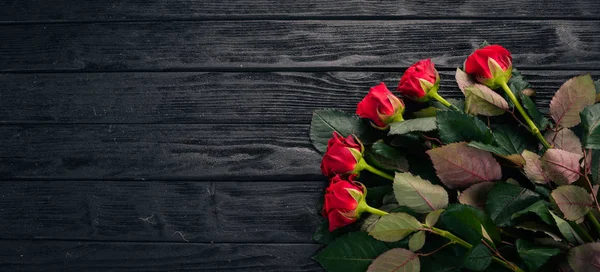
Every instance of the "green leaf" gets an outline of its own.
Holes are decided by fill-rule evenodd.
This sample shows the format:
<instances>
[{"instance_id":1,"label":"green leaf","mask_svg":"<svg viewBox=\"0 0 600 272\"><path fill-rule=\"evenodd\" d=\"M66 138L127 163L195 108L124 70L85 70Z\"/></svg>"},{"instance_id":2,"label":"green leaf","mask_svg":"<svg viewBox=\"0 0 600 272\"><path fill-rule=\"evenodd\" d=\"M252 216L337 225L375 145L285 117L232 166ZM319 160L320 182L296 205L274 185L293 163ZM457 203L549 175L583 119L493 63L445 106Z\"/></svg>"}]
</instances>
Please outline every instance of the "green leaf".
<instances>
[{"instance_id":1,"label":"green leaf","mask_svg":"<svg viewBox=\"0 0 600 272\"><path fill-rule=\"evenodd\" d=\"M459 245L455 244L444 246L448 243L448 239L435 235L429 235L425 244L421 251L425 253L436 252L427 256L421 256L421 271L426 272L462 272L461 268L464 258L468 251L467 249Z\"/></svg>"},{"instance_id":2,"label":"green leaf","mask_svg":"<svg viewBox=\"0 0 600 272\"><path fill-rule=\"evenodd\" d=\"M542 166L541 157L535 153L528 150L524 150L521 155L525 160L526 164L524 166L524 171L526 176L532 181L539 184L547 184L550 182L550 178L543 172Z\"/></svg>"},{"instance_id":3,"label":"green leaf","mask_svg":"<svg viewBox=\"0 0 600 272\"><path fill-rule=\"evenodd\" d=\"M483 210L485 208L485 204L489 193L494 186L494 182L482 182L473 185L461 192L458 198L459 203L476 207Z\"/></svg>"},{"instance_id":4,"label":"green leaf","mask_svg":"<svg viewBox=\"0 0 600 272\"><path fill-rule=\"evenodd\" d=\"M424 246L426 238L425 232L423 231L419 231L414 234L411 237L409 241L409 249L414 252L418 251L419 250Z\"/></svg>"},{"instance_id":5,"label":"green leaf","mask_svg":"<svg viewBox=\"0 0 600 272\"><path fill-rule=\"evenodd\" d=\"M441 181L449 188L465 188L477 183L484 181L492 181L500 179L502 175L500 166L490 153L485 151L467 146L463 141L462 143L455 143L428 150L426 153L430 156L437 174Z\"/></svg>"},{"instance_id":6,"label":"green leaf","mask_svg":"<svg viewBox=\"0 0 600 272\"><path fill-rule=\"evenodd\" d=\"M373 133L370 125L356 115L337 110L327 109L329 110L315 110L313 113L310 130L310 138L313 145L316 149L322 153L326 152L328 140L332 137L333 132L337 132L345 137L351 134L355 134L364 144L372 143L377 137L376 133Z\"/></svg>"},{"instance_id":7,"label":"green leaf","mask_svg":"<svg viewBox=\"0 0 600 272\"><path fill-rule=\"evenodd\" d=\"M409 168L410 172L421 177L422 178L430 181L435 184L441 184L441 182L436 174L435 169L432 162L427 154L421 150L417 153L411 154L412 155L407 157L409 164Z\"/></svg>"},{"instance_id":8,"label":"green leaf","mask_svg":"<svg viewBox=\"0 0 600 272\"><path fill-rule=\"evenodd\" d=\"M420 151L422 144L422 136L421 138L422 133L420 132L412 132L407 134L399 135L394 135L391 137L391 141L388 143L392 146L399 148L404 151L407 150L419 149Z\"/></svg>"},{"instance_id":9,"label":"green leaf","mask_svg":"<svg viewBox=\"0 0 600 272\"><path fill-rule=\"evenodd\" d=\"M487 40L484 40L479 46L478 48L480 49L482 48L490 45Z\"/></svg>"},{"instance_id":10,"label":"green leaf","mask_svg":"<svg viewBox=\"0 0 600 272\"><path fill-rule=\"evenodd\" d=\"M525 140L526 136L521 134L519 130L505 126L499 126L494 133L494 145L486 144L478 142L471 142L469 146L490 152L502 157L513 162L518 165L524 165L525 163L524 158L520 155L526 146Z\"/></svg>"},{"instance_id":11,"label":"green leaf","mask_svg":"<svg viewBox=\"0 0 600 272\"><path fill-rule=\"evenodd\" d=\"M420 263L418 255L408 250L401 248L394 248L381 255L368 267L367 272L420 272Z\"/></svg>"},{"instance_id":12,"label":"green leaf","mask_svg":"<svg viewBox=\"0 0 600 272\"><path fill-rule=\"evenodd\" d=\"M492 133L488 127L480 120L476 117L468 115L464 113L456 111L440 111L437 116L437 125L441 140L445 143L451 143L465 141L476 141L488 144L492 143L493 137Z\"/></svg>"},{"instance_id":13,"label":"green leaf","mask_svg":"<svg viewBox=\"0 0 600 272\"><path fill-rule=\"evenodd\" d=\"M592 150L591 169L592 180L594 184L600 184L600 150Z\"/></svg>"},{"instance_id":14,"label":"green leaf","mask_svg":"<svg viewBox=\"0 0 600 272\"><path fill-rule=\"evenodd\" d=\"M485 207L487 213L496 224L501 227L509 226L511 223L511 216L515 213L522 210L527 207L540 200L540 196L536 193L523 187L501 182L497 182L488 194L488 196Z\"/></svg>"},{"instance_id":15,"label":"green leaf","mask_svg":"<svg viewBox=\"0 0 600 272\"><path fill-rule=\"evenodd\" d=\"M448 194L442 186L434 185L430 182L410 173L396 173L393 185L395 195L399 205L408 207L418 213L426 213L444 208L448 205Z\"/></svg>"},{"instance_id":16,"label":"green leaf","mask_svg":"<svg viewBox=\"0 0 600 272\"><path fill-rule=\"evenodd\" d=\"M472 245L477 244L485 237L483 230L483 228L492 240L490 242L498 244L501 242L499 233L494 223L483 211L471 206L459 204L452 204L447 207L440 217L439 223L443 226L441 228L451 232L461 238L472 244Z\"/></svg>"},{"instance_id":17,"label":"green leaf","mask_svg":"<svg viewBox=\"0 0 600 272\"><path fill-rule=\"evenodd\" d=\"M585 148L594 149L600 149L600 104L596 104L584 108L580 115L582 122L583 132L583 144Z\"/></svg>"},{"instance_id":18,"label":"green leaf","mask_svg":"<svg viewBox=\"0 0 600 272\"><path fill-rule=\"evenodd\" d=\"M596 102L600 102L600 80L596 80L594 83L596 90Z\"/></svg>"},{"instance_id":19,"label":"green leaf","mask_svg":"<svg viewBox=\"0 0 600 272\"><path fill-rule=\"evenodd\" d=\"M576 154L583 155L581 142L578 138L573 131L567 128L562 128L557 134L553 131L549 131L544 134L545 139L555 148L571 152Z\"/></svg>"},{"instance_id":20,"label":"green leaf","mask_svg":"<svg viewBox=\"0 0 600 272\"><path fill-rule=\"evenodd\" d=\"M364 213L361 217L362 222L360 226L360 230L365 232L369 232L374 227L376 222L381 218L381 216L373 214L368 213ZM395 210L400 207L399 205L395 204L388 204L381 206L377 209L388 212L399 212ZM369 195L370 193L370 188L369 190Z\"/></svg>"},{"instance_id":21,"label":"green leaf","mask_svg":"<svg viewBox=\"0 0 600 272\"><path fill-rule=\"evenodd\" d=\"M336 229L331 233L328 228L329 224L328 220L323 220L313 235L313 240L320 243L325 245L329 244L336 239L350 231L354 230L352 226L348 226Z\"/></svg>"},{"instance_id":22,"label":"green leaf","mask_svg":"<svg viewBox=\"0 0 600 272\"><path fill-rule=\"evenodd\" d=\"M426 216L425 223L427 226L432 227L436 224L440 216L444 211L444 209L440 209L440 210L433 211L431 212Z\"/></svg>"},{"instance_id":23,"label":"green leaf","mask_svg":"<svg viewBox=\"0 0 600 272\"><path fill-rule=\"evenodd\" d=\"M520 257L527 266L529 270L533 272L537 270L554 256L558 255L561 249L544 247L537 246L531 242L527 241L528 240L517 239L516 243L516 247Z\"/></svg>"},{"instance_id":24,"label":"green leaf","mask_svg":"<svg viewBox=\"0 0 600 272\"><path fill-rule=\"evenodd\" d=\"M600 243L589 243L584 245L578 246L570 250L568 257L568 261L572 269L577 272L598 272L600 269Z\"/></svg>"},{"instance_id":25,"label":"green leaf","mask_svg":"<svg viewBox=\"0 0 600 272\"><path fill-rule=\"evenodd\" d=\"M550 113L557 126L567 127L568 128L577 125L581 122L580 112L586 107L594 104L595 100L596 92L593 80L589 74L578 76L570 79L561 86L552 99L550 105Z\"/></svg>"},{"instance_id":26,"label":"green leaf","mask_svg":"<svg viewBox=\"0 0 600 272\"><path fill-rule=\"evenodd\" d=\"M525 222L515 226L515 228L534 232L540 232L549 237L554 241L563 241L564 239L559 235L555 233L553 228L547 225L535 222Z\"/></svg>"},{"instance_id":27,"label":"green leaf","mask_svg":"<svg viewBox=\"0 0 600 272\"><path fill-rule=\"evenodd\" d=\"M566 239L568 241L571 243L579 243L579 244L583 243L583 241L573 228L569 225L569 223L555 214L551 211L549 211L549 212L554 220L556 225L561 233Z\"/></svg>"},{"instance_id":28,"label":"green leaf","mask_svg":"<svg viewBox=\"0 0 600 272\"><path fill-rule=\"evenodd\" d=\"M547 187L540 185L534 185L534 189L533 190L537 193L546 198L549 198L551 193L551 190Z\"/></svg>"},{"instance_id":29,"label":"green leaf","mask_svg":"<svg viewBox=\"0 0 600 272\"><path fill-rule=\"evenodd\" d=\"M390 214L382 216L368 234L372 236L376 239L387 242L395 242L400 240L406 237L411 233L416 231L422 227L420 222L417 219L410 215L405 213L390 213Z\"/></svg>"},{"instance_id":30,"label":"green leaf","mask_svg":"<svg viewBox=\"0 0 600 272\"><path fill-rule=\"evenodd\" d=\"M549 225L554 225L554 221L552 217L549 212L548 208L550 203L544 200L539 200L526 208L513 214L510 219L515 219L527 214L534 214L538 216L541 220Z\"/></svg>"},{"instance_id":31,"label":"green leaf","mask_svg":"<svg viewBox=\"0 0 600 272\"><path fill-rule=\"evenodd\" d=\"M480 142L474 141L473 141L468 144L468 146L476 148L482 150L487 151L500 156L507 156L511 154L504 149L500 147L489 144L485 144Z\"/></svg>"},{"instance_id":32,"label":"green leaf","mask_svg":"<svg viewBox=\"0 0 600 272\"><path fill-rule=\"evenodd\" d=\"M515 93L521 93L524 89L532 87L531 86L528 82L524 80L524 78L519 71L518 72L516 68L513 68L511 77L508 83L509 86L511 90Z\"/></svg>"},{"instance_id":33,"label":"green leaf","mask_svg":"<svg viewBox=\"0 0 600 272\"><path fill-rule=\"evenodd\" d=\"M553 181L558 184L563 185L570 184L579 179L580 173L580 165L579 161L583 158L581 155L558 149L551 148L547 150L541 158L541 166L545 174Z\"/></svg>"},{"instance_id":34,"label":"green leaf","mask_svg":"<svg viewBox=\"0 0 600 272\"><path fill-rule=\"evenodd\" d=\"M391 123L390 128L389 135L400 135L408 133L417 131L424 132L432 131L436 129L436 117L427 117L421 118L411 119L399 122Z\"/></svg>"},{"instance_id":35,"label":"green leaf","mask_svg":"<svg viewBox=\"0 0 600 272\"><path fill-rule=\"evenodd\" d=\"M521 101L523 107L531 118L538 128L539 129L543 131L545 129L550 125L550 121L541 113L531 98L519 92L518 96Z\"/></svg>"},{"instance_id":36,"label":"green leaf","mask_svg":"<svg viewBox=\"0 0 600 272\"><path fill-rule=\"evenodd\" d=\"M394 191L391 185L381 185L383 186L369 187L368 189L368 193L366 197L367 204L373 207L378 207L384 204L383 201L384 197L389 193Z\"/></svg>"},{"instance_id":37,"label":"green leaf","mask_svg":"<svg viewBox=\"0 0 600 272\"><path fill-rule=\"evenodd\" d=\"M526 147L525 136L517 129L504 125L505 126L500 126L494 130L494 138L499 147L503 149L506 153L511 154L521 154Z\"/></svg>"},{"instance_id":38,"label":"green leaf","mask_svg":"<svg viewBox=\"0 0 600 272\"><path fill-rule=\"evenodd\" d=\"M409 167L408 162L404 154L403 154L395 148L386 144L382 140L378 140L371 146L367 148L366 157L370 164L384 169L396 171L407 172Z\"/></svg>"},{"instance_id":39,"label":"green leaf","mask_svg":"<svg viewBox=\"0 0 600 272\"><path fill-rule=\"evenodd\" d=\"M464 109L465 100L454 98L448 98L447 101L448 102L452 105L453 105L459 109ZM443 111L453 111L438 101L434 100L430 102L432 106L438 109L438 112Z\"/></svg>"},{"instance_id":40,"label":"green leaf","mask_svg":"<svg viewBox=\"0 0 600 272\"><path fill-rule=\"evenodd\" d=\"M317 261L328 271L353 272L362 272L366 270L373 260L383 253L390 249L385 243L374 239L363 232L354 232L339 238L334 241L317 254L314 258Z\"/></svg>"},{"instance_id":41,"label":"green leaf","mask_svg":"<svg viewBox=\"0 0 600 272\"><path fill-rule=\"evenodd\" d=\"M412 115L417 118L435 117L437 114L437 108L432 106L413 112Z\"/></svg>"},{"instance_id":42,"label":"green leaf","mask_svg":"<svg viewBox=\"0 0 600 272\"><path fill-rule=\"evenodd\" d=\"M567 220L579 222L583 221L583 217L589 212L594 202L591 196L584 188L573 185L564 185L566 186L561 186L551 192L551 200L556 204Z\"/></svg>"},{"instance_id":43,"label":"green leaf","mask_svg":"<svg viewBox=\"0 0 600 272\"><path fill-rule=\"evenodd\" d=\"M492 254L488 248L483 243L479 243L470 250L467 254L463 264L463 267L473 271L485 271L490 265L492 261Z\"/></svg>"},{"instance_id":44,"label":"green leaf","mask_svg":"<svg viewBox=\"0 0 600 272\"><path fill-rule=\"evenodd\" d=\"M481 84L474 84L464 88L465 100L465 111L470 114L476 115L493 116L503 115L509 108L507 101L497 93L486 86Z\"/></svg>"}]
</instances>

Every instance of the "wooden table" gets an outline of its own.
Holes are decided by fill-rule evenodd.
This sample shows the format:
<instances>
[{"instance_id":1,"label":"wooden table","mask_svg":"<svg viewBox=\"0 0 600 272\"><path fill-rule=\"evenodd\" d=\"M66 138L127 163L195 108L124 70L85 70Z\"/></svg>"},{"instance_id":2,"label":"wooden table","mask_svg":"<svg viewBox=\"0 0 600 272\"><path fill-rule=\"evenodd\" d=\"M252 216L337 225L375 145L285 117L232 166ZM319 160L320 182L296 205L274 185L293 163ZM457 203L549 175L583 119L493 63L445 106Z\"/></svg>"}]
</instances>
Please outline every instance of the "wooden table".
<instances>
[{"instance_id":1,"label":"wooden table","mask_svg":"<svg viewBox=\"0 0 600 272\"><path fill-rule=\"evenodd\" d=\"M600 0L492 1L318 1L240 0L219 1L185 0L129 0L115 1L77 0L5 0L0 6L0 179L0 271L321 271L320 266L309 258L321 248L310 238L321 220L317 206L326 182L319 172L320 155L312 148L307 135L312 109L332 107L352 111L370 87L384 80L392 89L406 67L419 59L432 57L442 76L442 95L459 98L452 71L484 40L502 44L514 53L514 63L538 91L536 102L545 106L563 81L584 71L600 78Z\"/></svg>"}]
</instances>

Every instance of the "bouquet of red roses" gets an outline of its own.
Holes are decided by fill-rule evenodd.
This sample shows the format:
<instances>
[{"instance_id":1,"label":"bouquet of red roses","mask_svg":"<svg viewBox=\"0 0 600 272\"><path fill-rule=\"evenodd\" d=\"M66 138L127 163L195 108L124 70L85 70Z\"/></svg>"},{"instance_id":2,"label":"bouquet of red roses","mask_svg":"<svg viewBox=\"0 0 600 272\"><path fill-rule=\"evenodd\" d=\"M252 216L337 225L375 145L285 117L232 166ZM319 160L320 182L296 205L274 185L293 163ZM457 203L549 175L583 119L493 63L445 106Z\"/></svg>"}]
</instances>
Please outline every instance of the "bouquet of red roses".
<instances>
[{"instance_id":1,"label":"bouquet of red roses","mask_svg":"<svg viewBox=\"0 0 600 272\"><path fill-rule=\"evenodd\" d=\"M405 71L397 89L398 97L382 83L372 88L357 107L355 116L335 109L314 111L309 136L316 149L323 153L321 170L330 180L323 203L323 215L327 218L313 238L327 246L314 257L327 271L600 271L600 207L597 194L600 183L600 104L594 104L600 99L600 81L594 82L589 74L575 77L566 82L558 89L549 106L549 118L540 112L531 97L536 93L513 66L511 54L503 46L485 44L465 59L464 70L456 69L456 83L464 95L464 100L444 99L439 93L440 77L431 60L420 60Z\"/></svg>"}]
</instances>

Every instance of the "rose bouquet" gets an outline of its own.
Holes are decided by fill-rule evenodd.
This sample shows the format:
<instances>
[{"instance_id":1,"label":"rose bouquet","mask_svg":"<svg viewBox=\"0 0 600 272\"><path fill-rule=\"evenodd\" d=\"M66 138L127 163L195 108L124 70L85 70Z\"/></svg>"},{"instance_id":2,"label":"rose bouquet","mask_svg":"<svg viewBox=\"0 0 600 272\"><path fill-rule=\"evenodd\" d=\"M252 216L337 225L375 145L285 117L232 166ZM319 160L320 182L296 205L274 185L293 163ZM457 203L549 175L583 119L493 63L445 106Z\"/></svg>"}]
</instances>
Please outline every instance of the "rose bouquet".
<instances>
[{"instance_id":1,"label":"rose bouquet","mask_svg":"<svg viewBox=\"0 0 600 272\"><path fill-rule=\"evenodd\" d=\"M465 59L464 70L456 69L456 83L464 95L464 100L446 100L439 93L440 77L431 60L422 60L409 67L401 78L395 94L382 83L372 88L357 105L356 115L333 109L314 111L309 135L315 148L324 154L320 169L331 181L325 193L322 211L325 221L315 234L314 239L326 245L314 258L328 271L600 271L600 207L597 194L600 183L600 126L599 81L594 82L589 74L575 77L564 83L555 94L549 106L549 118L540 112L531 98L535 93L519 72L513 68L511 53L501 46L485 44Z\"/></svg>"}]
</instances>

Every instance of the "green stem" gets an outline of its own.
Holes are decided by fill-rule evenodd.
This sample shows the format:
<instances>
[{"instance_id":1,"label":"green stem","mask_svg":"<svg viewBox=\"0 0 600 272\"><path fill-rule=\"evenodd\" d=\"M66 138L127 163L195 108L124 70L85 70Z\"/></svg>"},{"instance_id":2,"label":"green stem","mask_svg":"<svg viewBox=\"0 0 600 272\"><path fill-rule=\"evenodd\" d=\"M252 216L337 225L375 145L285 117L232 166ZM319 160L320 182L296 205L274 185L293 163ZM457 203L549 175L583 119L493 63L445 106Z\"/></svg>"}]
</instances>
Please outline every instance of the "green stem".
<instances>
[{"instance_id":1,"label":"green stem","mask_svg":"<svg viewBox=\"0 0 600 272\"><path fill-rule=\"evenodd\" d=\"M436 234L450 240L454 243L458 244L470 250L473 246L467 242L456 236L450 232L448 231L433 227L431 227L431 230Z\"/></svg>"},{"instance_id":2,"label":"green stem","mask_svg":"<svg viewBox=\"0 0 600 272\"><path fill-rule=\"evenodd\" d=\"M382 216L389 214L389 213L386 212L369 206L367 204L364 211L369 212L369 213L377 215Z\"/></svg>"},{"instance_id":3,"label":"green stem","mask_svg":"<svg viewBox=\"0 0 600 272\"><path fill-rule=\"evenodd\" d=\"M363 159L359 163L361 170L366 170L381 177L388 179L392 181L394 180L394 177L374 167L370 165Z\"/></svg>"},{"instance_id":4,"label":"green stem","mask_svg":"<svg viewBox=\"0 0 600 272\"><path fill-rule=\"evenodd\" d=\"M575 230L575 232L587 242L593 242L593 238L590 236L588 232L584 230L581 226L576 223L572 221L568 221L569 225Z\"/></svg>"},{"instance_id":5,"label":"green stem","mask_svg":"<svg viewBox=\"0 0 600 272\"><path fill-rule=\"evenodd\" d=\"M592 224L595 228L597 233L600 235L600 224L593 214L592 215L592 211L589 211L586 215L587 218Z\"/></svg>"},{"instance_id":6,"label":"green stem","mask_svg":"<svg viewBox=\"0 0 600 272\"><path fill-rule=\"evenodd\" d=\"M448 239L453 243L458 244L470 250L473 246L469 243L456 236L450 232L440 229L431 226L430 230L434 233L438 235ZM512 271L517 272L526 272L520 268L512 263L506 262L501 259L497 257L493 257L493 260L498 263Z\"/></svg>"},{"instance_id":7,"label":"green stem","mask_svg":"<svg viewBox=\"0 0 600 272\"><path fill-rule=\"evenodd\" d=\"M438 101L445 106L454 110L459 111L460 111L460 109L450 103L441 96L439 95L437 91L431 91L426 95Z\"/></svg>"},{"instance_id":8,"label":"green stem","mask_svg":"<svg viewBox=\"0 0 600 272\"><path fill-rule=\"evenodd\" d=\"M551 148L551 146L550 145L542 135L540 131L535 124L528 115L525 110L522 106L506 83L507 82L504 82L501 84L504 91L520 113L530 128L532 133L533 134L537 137L545 148Z\"/></svg>"}]
</instances>

